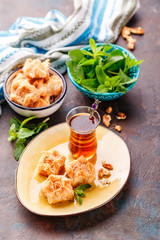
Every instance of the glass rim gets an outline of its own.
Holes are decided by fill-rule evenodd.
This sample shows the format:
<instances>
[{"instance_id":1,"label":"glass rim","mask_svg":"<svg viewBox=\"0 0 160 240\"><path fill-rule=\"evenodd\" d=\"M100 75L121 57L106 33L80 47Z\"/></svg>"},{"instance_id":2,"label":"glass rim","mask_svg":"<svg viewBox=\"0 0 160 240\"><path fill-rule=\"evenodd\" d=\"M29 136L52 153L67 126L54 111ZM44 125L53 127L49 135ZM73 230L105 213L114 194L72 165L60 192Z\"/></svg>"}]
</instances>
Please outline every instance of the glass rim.
<instances>
[{"instance_id":1,"label":"glass rim","mask_svg":"<svg viewBox=\"0 0 160 240\"><path fill-rule=\"evenodd\" d=\"M69 127L75 132L80 134L85 133L85 134L93 132L98 126L100 124L101 118L100 113L99 115L98 111L94 110L94 114L93 113L94 116L95 117L95 115L94 115L95 113L97 114L98 118L96 117L97 121L98 120L96 125L94 129L86 131L81 131L77 130L70 126L69 121L70 120L69 117L70 113L75 110L82 109L82 110L85 109L91 110L94 108L87 106L80 106L73 108L67 113L66 118L66 122ZM79 113L76 113L71 116L73 116Z\"/></svg>"}]
</instances>

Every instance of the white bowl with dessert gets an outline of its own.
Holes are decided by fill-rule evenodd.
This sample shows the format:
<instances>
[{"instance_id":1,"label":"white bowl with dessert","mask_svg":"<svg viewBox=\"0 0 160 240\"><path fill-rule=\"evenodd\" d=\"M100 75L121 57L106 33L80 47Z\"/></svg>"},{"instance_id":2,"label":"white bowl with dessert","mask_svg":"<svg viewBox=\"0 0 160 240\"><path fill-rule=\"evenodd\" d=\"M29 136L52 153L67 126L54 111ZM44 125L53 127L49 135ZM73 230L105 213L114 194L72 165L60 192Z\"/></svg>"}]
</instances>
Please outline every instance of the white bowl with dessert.
<instances>
[{"instance_id":1,"label":"white bowl with dessert","mask_svg":"<svg viewBox=\"0 0 160 240\"><path fill-rule=\"evenodd\" d=\"M38 59L27 59L25 62L23 67L20 67L12 71L7 78L3 86L4 96L6 100L12 109L19 114L26 117L33 116L33 115L39 117L39 118L48 116L52 114L58 110L62 104L66 95L67 87L66 81L60 73L54 69L49 66L50 64L48 59L42 62Z\"/></svg>"}]
</instances>

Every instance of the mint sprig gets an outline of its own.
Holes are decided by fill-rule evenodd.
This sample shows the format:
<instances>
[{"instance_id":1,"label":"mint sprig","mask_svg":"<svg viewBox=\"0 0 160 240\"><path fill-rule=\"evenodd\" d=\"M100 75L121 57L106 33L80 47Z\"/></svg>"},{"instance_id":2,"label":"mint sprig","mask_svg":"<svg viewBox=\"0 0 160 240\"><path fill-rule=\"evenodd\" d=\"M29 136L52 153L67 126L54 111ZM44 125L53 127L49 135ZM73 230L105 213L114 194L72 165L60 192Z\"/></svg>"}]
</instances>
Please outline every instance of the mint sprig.
<instances>
[{"instance_id":1,"label":"mint sprig","mask_svg":"<svg viewBox=\"0 0 160 240\"><path fill-rule=\"evenodd\" d=\"M132 67L136 66L143 62L143 60L139 61L130 58L128 54L127 55L118 49L113 49L113 47L108 44L100 46L97 46L94 40L90 39L89 43L90 43L91 50L82 50L78 49L70 51L69 54L70 59L66 63L73 77L77 83L87 90L93 93L98 93L119 92L124 93L127 91L127 87L134 82L138 79L131 79L130 74L132 71Z\"/></svg>"},{"instance_id":2,"label":"mint sprig","mask_svg":"<svg viewBox=\"0 0 160 240\"><path fill-rule=\"evenodd\" d=\"M28 122L38 117L35 116L27 118L23 121L22 122L20 121L14 116L9 121L10 127L8 141L13 141L17 139L15 146L14 152L14 156L17 161L18 161L26 145L26 141L30 140L34 137L39 133L44 130L48 128L48 124L46 122L50 119L48 118L47 118L43 121L37 124L28 124Z\"/></svg>"},{"instance_id":3,"label":"mint sprig","mask_svg":"<svg viewBox=\"0 0 160 240\"><path fill-rule=\"evenodd\" d=\"M77 187L72 190L74 190L74 194L76 199L79 203L81 206L82 202L82 198L80 197L86 197L85 193L83 192L86 190L92 187L92 185L88 184L83 184L81 185L80 185Z\"/></svg>"}]
</instances>

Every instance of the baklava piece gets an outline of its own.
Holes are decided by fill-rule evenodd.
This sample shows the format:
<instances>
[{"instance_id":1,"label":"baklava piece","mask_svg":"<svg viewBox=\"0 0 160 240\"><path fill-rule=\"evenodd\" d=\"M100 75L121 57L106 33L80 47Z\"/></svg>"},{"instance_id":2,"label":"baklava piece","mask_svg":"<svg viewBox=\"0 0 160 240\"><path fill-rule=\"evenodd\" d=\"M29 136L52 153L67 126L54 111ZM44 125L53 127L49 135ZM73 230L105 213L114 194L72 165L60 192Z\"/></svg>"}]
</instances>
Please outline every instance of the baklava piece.
<instances>
[{"instance_id":1,"label":"baklava piece","mask_svg":"<svg viewBox=\"0 0 160 240\"><path fill-rule=\"evenodd\" d=\"M50 78L48 82L47 89L48 95L51 96L58 96L62 91L62 81L58 75L54 74L50 77Z\"/></svg>"},{"instance_id":2,"label":"baklava piece","mask_svg":"<svg viewBox=\"0 0 160 240\"><path fill-rule=\"evenodd\" d=\"M37 90L34 86L30 85L28 81L24 78L23 74L19 73L13 81L11 86L10 95L10 99L16 103L25 107L34 107L34 105L39 97L38 91Z\"/></svg>"},{"instance_id":3,"label":"baklava piece","mask_svg":"<svg viewBox=\"0 0 160 240\"><path fill-rule=\"evenodd\" d=\"M95 179L95 169L94 165L89 162L89 161L84 158L84 156L82 156L78 159L76 160L67 165L66 166L66 172L69 178L71 179L72 185L74 187L78 186L78 185L87 183L92 184Z\"/></svg>"},{"instance_id":4,"label":"baklava piece","mask_svg":"<svg viewBox=\"0 0 160 240\"><path fill-rule=\"evenodd\" d=\"M72 188L71 184L71 180L63 176L57 175L52 175L52 174L42 183L41 184L41 190L43 194L44 194L47 199L49 204L53 204L67 201L72 200L73 200L74 196L73 188Z\"/></svg>"},{"instance_id":5,"label":"baklava piece","mask_svg":"<svg viewBox=\"0 0 160 240\"><path fill-rule=\"evenodd\" d=\"M31 60L33 59L28 58L25 62L23 69L23 71L24 75L28 78L48 78L49 76L49 59L46 60L42 62L38 59Z\"/></svg>"},{"instance_id":6,"label":"baklava piece","mask_svg":"<svg viewBox=\"0 0 160 240\"><path fill-rule=\"evenodd\" d=\"M60 171L64 168L66 157L60 154L58 151L54 150L53 151L49 151L43 152L39 162L39 166L38 167L39 173L45 176L48 176L52 174L56 175L60 174Z\"/></svg>"}]
</instances>

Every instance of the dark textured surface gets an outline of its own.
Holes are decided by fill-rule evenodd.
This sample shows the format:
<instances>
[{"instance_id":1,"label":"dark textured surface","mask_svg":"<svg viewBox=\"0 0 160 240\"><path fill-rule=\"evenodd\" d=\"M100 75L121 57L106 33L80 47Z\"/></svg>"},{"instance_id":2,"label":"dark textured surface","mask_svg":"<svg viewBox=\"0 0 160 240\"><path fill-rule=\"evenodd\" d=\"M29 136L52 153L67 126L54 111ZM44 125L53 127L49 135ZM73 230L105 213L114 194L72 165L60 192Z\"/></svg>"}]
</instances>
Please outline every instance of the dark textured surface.
<instances>
[{"instance_id":1,"label":"dark textured surface","mask_svg":"<svg viewBox=\"0 0 160 240\"><path fill-rule=\"evenodd\" d=\"M140 9L130 22L129 26L140 26L144 28L145 32L144 36L136 36L137 41L136 48L133 53L138 59L145 59L145 61L141 66L141 71L139 81L129 93L121 98L112 102L103 102L100 106L100 112L101 116L105 113L105 109L110 105L117 111L125 112L128 118L120 123L123 129L120 135L127 144L131 153L132 165L131 174L128 182L125 187L116 198L104 206L98 209L88 213L76 216L62 218L46 217L37 216L24 209L18 201L15 192L15 174L17 163L13 157L13 145L7 141L9 126L9 119L15 114L6 103L2 104L3 115L0 119L0 151L1 155L0 164L0 240L6 240L15 239L19 240L23 239L27 240L36 239L54 239L67 240L72 239L129 240L136 239L149 240L156 240L160 239L159 222L160 188L159 166L160 154L159 142L160 126L160 82L159 78L160 48L160 2L157 0L142 0ZM7 29L13 22L18 17L22 15L29 16L44 16L50 9L55 8L61 11L67 16L73 11L72 1L60 0L56 1L48 0L26 0L22 1L18 0L0 0L0 30ZM68 89L67 96L64 103L57 113L51 116L49 123L50 126L65 121L65 116L69 109L79 105L91 105L92 101L78 92L65 75L68 83ZM119 37L117 44L126 47L126 41ZM112 123L112 129L117 121L114 119Z\"/></svg>"}]
</instances>

